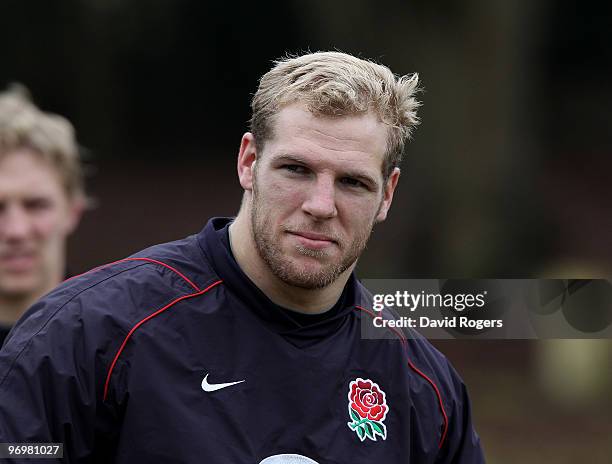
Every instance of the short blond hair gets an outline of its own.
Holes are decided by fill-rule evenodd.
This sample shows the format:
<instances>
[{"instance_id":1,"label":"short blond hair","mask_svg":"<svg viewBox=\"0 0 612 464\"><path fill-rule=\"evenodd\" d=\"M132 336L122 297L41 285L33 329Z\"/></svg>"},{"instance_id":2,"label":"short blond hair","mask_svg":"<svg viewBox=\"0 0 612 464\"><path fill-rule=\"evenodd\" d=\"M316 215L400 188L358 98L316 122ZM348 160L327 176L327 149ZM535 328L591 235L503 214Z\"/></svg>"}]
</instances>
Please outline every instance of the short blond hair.
<instances>
[{"instance_id":1,"label":"short blond hair","mask_svg":"<svg viewBox=\"0 0 612 464\"><path fill-rule=\"evenodd\" d=\"M420 104L414 96L419 90L417 73L400 76L394 75L388 67L341 52L317 52L298 56L291 56L275 61L275 66L262 77L251 104L252 112L250 128L259 149L273 137L273 117L283 105L295 102L303 102L312 114L330 116L345 116L373 111L389 128L387 147L383 164L383 175L385 179L401 161L405 144L411 137L412 131L419 122L416 112Z\"/></svg>"},{"instance_id":2,"label":"short blond hair","mask_svg":"<svg viewBox=\"0 0 612 464\"><path fill-rule=\"evenodd\" d=\"M45 159L56 168L62 180L63 186L68 196L72 198L80 197L84 199L84 181L78 146L73 125L65 118L55 114L43 112L31 102L27 89L19 84L13 84L5 91L0 93L0 158L13 151L20 149L28 149Z\"/></svg>"}]
</instances>

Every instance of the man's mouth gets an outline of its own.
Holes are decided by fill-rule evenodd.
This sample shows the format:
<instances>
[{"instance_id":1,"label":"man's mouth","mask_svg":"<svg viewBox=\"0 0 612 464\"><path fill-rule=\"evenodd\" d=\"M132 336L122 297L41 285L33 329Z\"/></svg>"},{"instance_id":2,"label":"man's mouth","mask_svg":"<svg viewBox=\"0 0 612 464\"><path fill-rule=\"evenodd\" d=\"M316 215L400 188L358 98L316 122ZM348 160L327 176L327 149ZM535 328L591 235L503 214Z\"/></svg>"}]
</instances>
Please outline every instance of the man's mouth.
<instances>
[{"instance_id":1,"label":"man's mouth","mask_svg":"<svg viewBox=\"0 0 612 464\"><path fill-rule=\"evenodd\" d=\"M6 270L10 272L22 272L29 271L35 264L35 254L28 252L8 252L0 254L0 265Z\"/></svg>"},{"instance_id":2,"label":"man's mouth","mask_svg":"<svg viewBox=\"0 0 612 464\"><path fill-rule=\"evenodd\" d=\"M287 231L290 235L294 236L301 245L307 248L316 249L321 249L329 247L337 244L336 240L330 236L323 234L311 232L299 231Z\"/></svg>"}]
</instances>

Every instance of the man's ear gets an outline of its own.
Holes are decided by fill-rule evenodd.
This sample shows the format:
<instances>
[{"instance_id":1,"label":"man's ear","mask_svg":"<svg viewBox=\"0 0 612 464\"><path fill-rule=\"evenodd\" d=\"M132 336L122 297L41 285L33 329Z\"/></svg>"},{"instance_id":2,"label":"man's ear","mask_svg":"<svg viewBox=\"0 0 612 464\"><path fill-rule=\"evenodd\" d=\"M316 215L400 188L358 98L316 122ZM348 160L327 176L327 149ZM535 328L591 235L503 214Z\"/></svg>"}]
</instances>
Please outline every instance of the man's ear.
<instances>
[{"instance_id":1,"label":"man's ear","mask_svg":"<svg viewBox=\"0 0 612 464\"><path fill-rule=\"evenodd\" d=\"M378 213L376 217L376 222L381 222L385 220L388 212L391 206L395 189L398 183L400 175L400 169L397 167L395 167L386 182L384 187L383 198L380 205Z\"/></svg>"},{"instance_id":2,"label":"man's ear","mask_svg":"<svg viewBox=\"0 0 612 464\"><path fill-rule=\"evenodd\" d=\"M255 144L255 138L253 134L247 131L242 137L238 156L237 165L238 176L240 183L244 190L251 191L253 187L253 181L255 165L257 158L257 152Z\"/></svg>"},{"instance_id":3,"label":"man's ear","mask_svg":"<svg viewBox=\"0 0 612 464\"><path fill-rule=\"evenodd\" d=\"M87 199L83 196L77 196L69 201L68 206L68 215L66 225L66 235L70 234L77 228L79 224L86 207Z\"/></svg>"}]
</instances>

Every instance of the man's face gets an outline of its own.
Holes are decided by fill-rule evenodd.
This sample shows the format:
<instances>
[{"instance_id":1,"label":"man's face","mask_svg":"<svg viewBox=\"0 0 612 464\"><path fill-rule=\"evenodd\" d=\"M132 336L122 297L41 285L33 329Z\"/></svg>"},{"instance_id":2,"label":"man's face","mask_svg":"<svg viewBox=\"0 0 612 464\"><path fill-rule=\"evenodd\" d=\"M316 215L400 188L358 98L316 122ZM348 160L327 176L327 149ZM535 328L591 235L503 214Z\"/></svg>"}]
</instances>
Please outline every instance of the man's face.
<instances>
[{"instance_id":1,"label":"man's face","mask_svg":"<svg viewBox=\"0 0 612 464\"><path fill-rule=\"evenodd\" d=\"M69 199L61 183L59 175L49 163L27 149L20 149L4 154L0 159L0 297L9 298L21 298L48 290L50 286L56 285L63 277L65 243L67 236L75 227L78 217L78 212L74 204Z\"/></svg>"},{"instance_id":2,"label":"man's face","mask_svg":"<svg viewBox=\"0 0 612 464\"><path fill-rule=\"evenodd\" d=\"M283 108L275 117L273 138L265 143L263 151L254 155L251 167L252 179L241 175L241 182L246 189L251 191L251 224L258 253L276 276L290 285L305 288L323 288L330 284L355 263L365 247L375 222L385 219L399 175L397 169L385 183L381 171L386 146L387 128L372 114L335 118L314 116L300 104L293 104ZM243 138L241 152L256 149Z\"/></svg>"}]
</instances>

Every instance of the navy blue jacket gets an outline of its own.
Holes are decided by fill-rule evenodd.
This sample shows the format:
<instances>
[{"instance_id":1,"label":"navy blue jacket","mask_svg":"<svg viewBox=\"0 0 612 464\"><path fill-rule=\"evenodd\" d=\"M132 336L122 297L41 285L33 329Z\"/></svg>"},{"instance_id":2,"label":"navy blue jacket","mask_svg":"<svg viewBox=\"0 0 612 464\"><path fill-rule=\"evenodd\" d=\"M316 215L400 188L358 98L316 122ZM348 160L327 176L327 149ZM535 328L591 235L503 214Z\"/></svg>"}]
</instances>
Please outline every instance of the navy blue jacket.
<instances>
[{"instance_id":1,"label":"navy blue jacket","mask_svg":"<svg viewBox=\"0 0 612 464\"><path fill-rule=\"evenodd\" d=\"M228 464L257 464L270 456L286 454L305 456L320 464L397 463L484 463L478 437L473 428L466 388L447 360L424 339L406 339L399 331L382 340L361 340L361 318L371 318L371 296L352 275L337 305L324 316L309 321L273 304L244 274L232 256L227 237L228 218L215 218L199 234L176 242L155 246L135 255L68 280L29 309L10 334L0 354L0 442L63 442L65 462L142 462ZM275 457L267 462L288 462Z\"/></svg>"}]
</instances>

